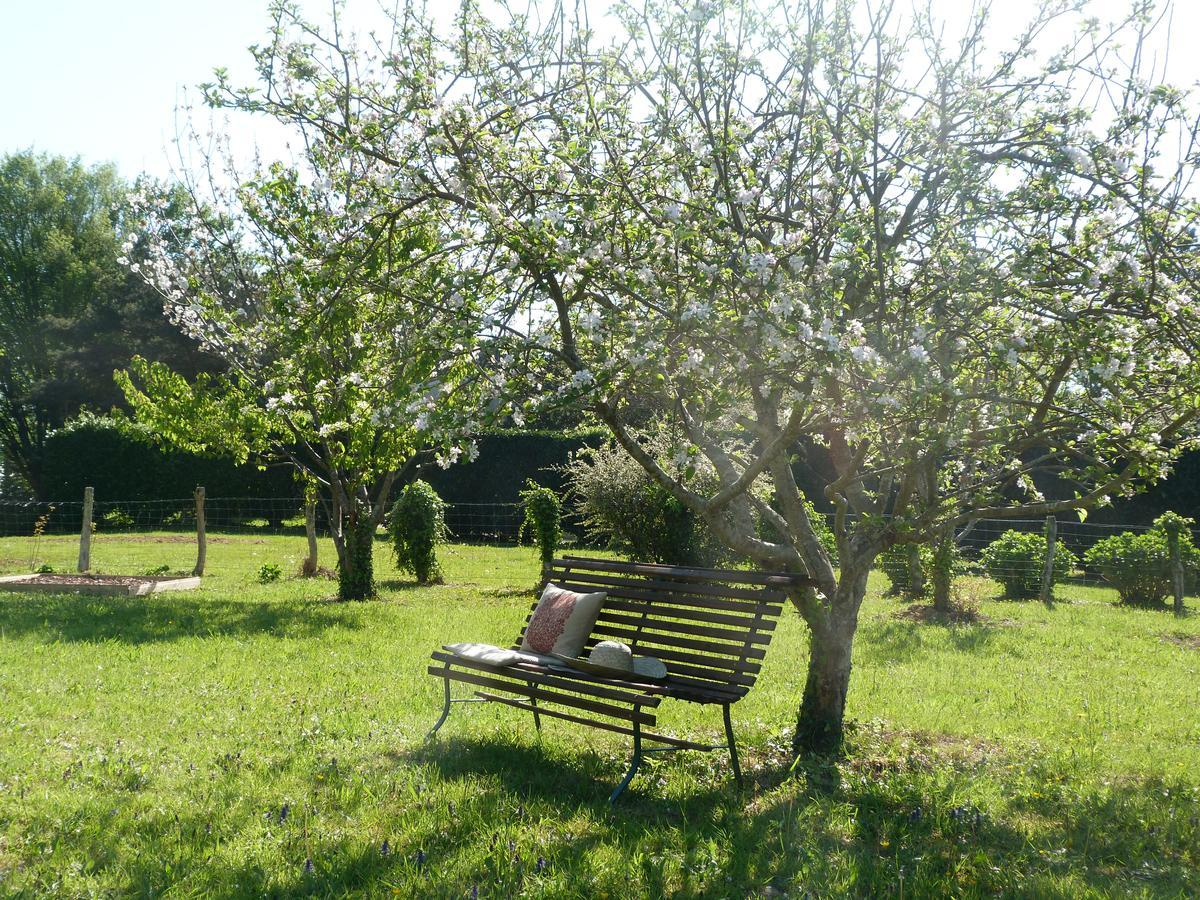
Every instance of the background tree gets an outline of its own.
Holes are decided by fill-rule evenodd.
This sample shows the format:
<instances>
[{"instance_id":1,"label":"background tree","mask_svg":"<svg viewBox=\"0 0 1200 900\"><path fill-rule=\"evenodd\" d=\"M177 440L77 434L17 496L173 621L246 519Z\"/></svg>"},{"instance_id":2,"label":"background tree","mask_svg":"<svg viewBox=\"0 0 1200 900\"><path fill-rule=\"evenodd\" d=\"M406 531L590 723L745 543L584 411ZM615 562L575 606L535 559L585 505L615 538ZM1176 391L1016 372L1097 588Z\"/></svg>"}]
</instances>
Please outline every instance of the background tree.
<instances>
[{"instance_id":1,"label":"background tree","mask_svg":"<svg viewBox=\"0 0 1200 900\"><path fill-rule=\"evenodd\" d=\"M506 371L524 373L540 359L549 374L530 383L551 401L585 395L625 450L731 548L765 567L808 573L818 587L793 598L813 637L795 739L797 750L835 747L841 738L858 614L874 558L896 542L940 542L973 519L1083 511L1162 476L1193 434L1197 414L1195 120L1180 91L1153 82L1141 66L1151 21L1143 10L1111 30L1070 16L1074 3L1050 3L1006 46L988 47L986 9L951 41L928 11L900 16L889 3L743 2L618 6L621 32L608 44L558 9L543 18L490 21L467 8L444 41L407 8L395 26L409 53L372 70L300 64L317 29L284 9L281 29L299 35L265 51L296 76L282 89L248 95L219 84L215 98L291 121L326 121L335 97L353 97L377 114L345 143L394 169L406 191L375 195L382 209L435 197L455 206L465 236L461 265L503 279L497 340L512 343ZM790 460L802 441L826 447L836 471L823 491L834 509L838 567L812 527ZM627 411L665 409L678 440L668 468L638 444ZM1075 485L1075 497L1046 502L1031 479L1047 471ZM1054 56L1037 52L1063 22L1080 26L1077 38ZM349 60L359 52L327 31L319 39Z\"/></svg>"},{"instance_id":2,"label":"background tree","mask_svg":"<svg viewBox=\"0 0 1200 900\"><path fill-rule=\"evenodd\" d=\"M225 162L224 149L203 157L203 180L190 181L191 209L185 227L194 238L194 251L181 255L168 252L174 223L162 221L154 204L143 205L141 235L125 249L149 257L139 272L165 299L170 320L205 351L226 362L224 374L189 379L165 366L140 359L119 379L134 410L164 440L184 449L228 452L241 460L255 452L284 458L320 487L330 515L339 562L340 597L358 600L373 593L370 572L371 535L383 519L393 484L433 457L446 466L475 447L463 437L501 407L486 400L498 390L477 363L474 308L487 292L479 280L452 271L434 210L379 210L365 201L391 176L374 162L315 132L301 134L306 151L294 167L276 163L242 179ZM355 126L362 111L353 109L338 128Z\"/></svg>"},{"instance_id":3,"label":"background tree","mask_svg":"<svg viewBox=\"0 0 1200 900\"><path fill-rule=\"evenodd\" d=\"M122 401L111 374L138 352L153 359L171 358L182 371L195 372L212 368L216 361L197 352L163 319L161 298L120 264L120 243L128 212L129 188L109 165L88 169L79 162L26 152L0 158L0 433L6 465L17 471L37 497L44 497L42 462L46 437L84 407L102 410ZM157 192L166 220L178 210L179 195Z\"/></svg>"}]
</instances>

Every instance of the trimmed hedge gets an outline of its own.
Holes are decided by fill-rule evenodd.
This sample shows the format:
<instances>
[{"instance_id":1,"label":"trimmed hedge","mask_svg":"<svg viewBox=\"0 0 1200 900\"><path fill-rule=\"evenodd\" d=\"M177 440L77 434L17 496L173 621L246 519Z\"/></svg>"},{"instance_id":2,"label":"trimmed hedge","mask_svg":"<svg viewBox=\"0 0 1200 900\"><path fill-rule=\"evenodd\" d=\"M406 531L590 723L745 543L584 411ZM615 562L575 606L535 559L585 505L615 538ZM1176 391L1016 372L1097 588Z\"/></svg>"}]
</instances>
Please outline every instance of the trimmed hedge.
<instances>
[{"instance_id":1,"label":"trimmed hedge","mask_svg":"<svg viewBox=\"0 0 1200 900\"><path fill-rule=\"evenodd\" d=\"M156 446L142 426L120 419L87 415L47 438L44 470L47 501L79 501L86 486L94 486L97 501L188 499L197 485L204 485L209 498L303 498L303 490L287 464L272 465L264 469L252 464L239 465L229 457L206 456L166 450ZM603 431L558 432L505 430L483 433L478 439L480 453L475 462L461 462L445 470L433 466L422 475L447 503L519 503L522 487L531 478L561 495L565 487L562 468L574 451L603 442Z\"/></svg>"},{"instance_id":2,"label":"trimmed hedge","mask_svg":"<svg viewBox=\"0 0 1200 900\"><path fill-rule=\"evenodd\" d=\"M263 469L251 463L238 465L232 458L167 451L153 444L142 427L122 420L90 416L54 433L47 439L43 467L43 479L48 501L79 501L86 486L93 486L98 502L181 499L190 497L197 485L205 485L207 497L267 497L302 498L304 492L295 479L290 466L276 465Z\"/></svg>"},{"instance_id":3,"label":"trimmed hedge","mask_svg":"<svg viewBox=\"0 0 1200 900\"><path fill-rule=\"evenodd\" d=\"M477 437L479 456L474 462L459 462L447 469L432 467L421 475L447 504L470 503L521 503L520 495L528 480L533 480L562 496L566 489L566 475L562 470L572 454L583 448L600 446L607 438L607 432L597 429L562 432L505 429L486 432Z\"/></svg>"}]
</instances>

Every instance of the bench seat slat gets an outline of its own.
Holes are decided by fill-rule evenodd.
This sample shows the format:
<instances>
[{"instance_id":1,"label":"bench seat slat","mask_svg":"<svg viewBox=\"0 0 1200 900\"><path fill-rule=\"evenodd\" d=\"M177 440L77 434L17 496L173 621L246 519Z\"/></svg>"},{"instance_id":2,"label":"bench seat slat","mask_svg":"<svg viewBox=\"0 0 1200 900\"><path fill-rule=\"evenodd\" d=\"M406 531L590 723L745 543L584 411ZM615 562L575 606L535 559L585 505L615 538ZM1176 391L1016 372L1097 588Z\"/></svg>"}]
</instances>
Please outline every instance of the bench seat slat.
<instances>
[{"instance_id":1,"label":"bench seat slat","mask_svg":"<svg viewBox=\"0 0 1200 900\"><path fill-rule=\"evenodd\" d=\"M679 606L665 606L650 599L640 597L629 599L626 594L614 594L610 593L603 605L603 609L629 613L658 620L671 621L675 620L700 622L773 632L777 626L777 620L766 618L740 617L714 613L704 610L695 610ZM580 591L584 586L559 582L559 586L569 590ZM536 611L537 602L530 604L529 613Z\"/></svg>"},{"instance_id":2,"label":"bench seat slat","mask_svg":"<svg viewBox=\"0 0 1200 900\"><path fill-rule=\"evenodd\" d=\"M603 635L605 639L620 639L636 651L644 644L659 644L695 650L716 656L752 659L764 659L765 648L749 646L744 643L723 643L678 637L672 634L646 630L651 624L645 623L642 630L625 628L625 622L607 621L600 616L592 630L592 635ZM532 617L532 612L526 619L521 633L512 649L519 649L527 626ZM761 642L767 644L770 640ZM640 619L637 624L642 625Z\"/></svg>"},{"instance_id":3,"label":"bench seat slat","mask_svg":"<svg viewBox=\"0 0 1200 900\"><path fill-rule=\"evenodd\" d=\"M652 725L656 722L655 715L626 707L586 699L575 695L548 690L539 684L528 686L521 680L492 677L467 671L430 665L428 669L428 674L481 687L490 688L579 709L616 719Z\"/></svg>"},{"instance_id":4,"label":"bench seat slat","mask_svg":"<svg viewBox=\"0 0 1200 900\"><path fill-rule=\"evenodd\" d=\"M625 614L621 612L610 612L606 605L601 607L597 621L601 621L629 626L642 629L643 634L653 631L671 634L681 634L708 637L731 642L747 642L766 645L770 643L770 635L756 632L748 629L738 630L697 625L676 620L660 618L652 615L647 617Z\"/></svg>"},{"instance_id":5,"label":"bench seat slat","mask_svg":"<svg viewBox=\"0 0 1200 900\"><path fill-rule=\"evenodd\" d=\"M723 601L721 608L729 608L730 603L740 609L749 606L768 605L782 607L787 600L785 593L764 588L750 589L703 583L660 580L605 574L599 572L570 569L549 571L549 580L557 584L559 579L571 579L582 583L652 592L657 595L666 595L664 599L679 596L700 601L706 600Z\"/></svg>"},{"instance_id":6,"label":"bench seat slat","mask_svg":"<svg viewBox=\"0 0 1200 900\"><path fill-rule=\"evenodd\" d=\"M762 660L765 656L765 651L760 647L747 647L743 644L735 645L655 633L642 632L599 621L593 630L593 634L601 634L610 639L619 640L653 656L653 652L646 649L646 645L653 644L689 649L738 658L742 657Z\"/></svg>"},{"instance_id":7,"label":"bench seat slat","mask_svg":"<svg viewBox=\"0 0 1200 900\"><path fill-rule=\"evenodd\" d=\"M741 600L717 600L708 596L697 596L689 594L671 594L662 591L619 586L597 582L585 582L571 575L564 578L551 578L559 587L585 594L591 593L595 590L603 590L612 598L634 601L642 601L662 607L662 611L668 616L677 610L686 610L711 616L734 613L743 618L768 617L772 619L778 618L784 607L770 604L754 604Z\"/></svg>"},{"instance_id":8,"label":"bench seat slat","mask_svg":"<svg viewBox=\"0 0 1200 900\"><path fill-rule=\"evenodd\" d=\"M452 667L463 667L481 671L487 674L523 682L530 682L571 691L576 691L600 698L624 703L654 706L660 702L659 696L648 696L639 686L637 690L614 680L600 680L592 678L576 678L571 675L562 675L542 666L496 666L477 660L464 659L448 652L436 652L431 656L436 660L447 663ZM651 688L656 695L658 685Z\"/></svg>"},{"instance_id":9,"label":"bench seat slat","mask_svg":"<svg viewBox=\"0 0 1200 900\"><path fill-rule=\"evenodd\" d=\"M744 673L749 676L756 675L761 669L761 665L753 661L695 653L672 648L654 647L652 653L648 650L638 655L651 655L669 665L673 663L685 663L707 670L712 670L712 678L724 678L733 673ZM585 644L584 652L589 651L599 639L593 639ZM748 683L753 683L752 677Z\"/></svg>"},{"instance_id":10,"label":"bench seat slat","mask_svg":"<svg viewBox=\"0 0 1200 900\"><path fill-rule=\"evenodd\" d=\"M711 569L593 559L584 557L565 556L552 561L552 566L559 568L584 569L596 571L611 571L666 578L673 580L708 582L732 582L763 585L785 590L816 584L813 580L800 575L791 575L776 573L765 573L748 570Z\"/></svg>"},{"instance_id":11,"label":"bench seat slat","mask_svg":"<svg viewBox=\"0 0 1200 900\"><path fill-rule=\"evenodd\" d=\"M525 710L617 733L629 736L633 735L633 729L613 723L589 719L541 706L535 707L531 703L507 697L491 694L485 691L474 691L478 696ZM658 734L642 730L641 735L642 739L678 747L682 749L699 750L709 750L708 745L670 736Z\"/></svg>"}]
</instances>

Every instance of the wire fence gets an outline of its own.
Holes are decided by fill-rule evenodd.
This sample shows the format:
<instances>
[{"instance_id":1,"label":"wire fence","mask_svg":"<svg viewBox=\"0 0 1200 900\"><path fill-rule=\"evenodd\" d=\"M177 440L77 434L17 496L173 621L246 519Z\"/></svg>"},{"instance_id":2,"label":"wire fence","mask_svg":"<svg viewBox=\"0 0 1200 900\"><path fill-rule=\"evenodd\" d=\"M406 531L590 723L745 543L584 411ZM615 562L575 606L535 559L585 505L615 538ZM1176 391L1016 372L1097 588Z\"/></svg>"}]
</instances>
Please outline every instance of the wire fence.
<instances>
[{"instance_id":1,"label":"wire fence","mask_svg":"<svg viewBox=\"0 0 1200 900\"><path fill-rule=\"evenodd\" d=\"M206 498L203 504L207 531L234 534L305 534L305 502L297 498ZM95 500L92 515L93 531L98 535L156 531L184 533L196 529L196 507L194 497L162 500ZM23 536L79 534L83 523L84 501L0 501L0 536L17 537ZM454 540L501 543L516 543L522 519L521 505L517 503L454 503L446 506L445 523ZM316 524L318 535L327 536L331 533L328 512L321 503L316 505Z\"/></svg>"},{"instance_id":2,"label":"wire fence","mask_svg":"<svg viewBox=\"0 0 1200 900\"><path fill-rule=\"evenodd\" d=\"M194 497L165 500L95 500L92 513L93 531L97 537L157 533L180 535L172 541L187 541L196 528L196 502ZM302 498L262 498L206 498L204 505L206 529L210 534L235 535L305 535L305 510ZM464 542L511 544L517 542L523 514L520 503L449 503L445 510L445 522L451 539ZM83 522L83 500L55 502L29 501L0 501L0 537L33 537L80 534ZM1105 575L1085 561L1087 551L1104 539L1123 532L1143 535L1153 526L1082 523L1072 517L1056 520L1057 547L1071 551L1074 563L1065 574L1068 581L1083 584L1103 584ZM956 535L961 571L983 574L982 559L987 548L1008 531L1042 534L1047 524L1042 519L983 519L970 524ZM991 574L1040 580L1043 566L1039 559L1009 559ZM331 531L327 508L317 503L315 522L318 535L327 537ZM1159 576L1142 551L1128 556L1128 565L1146 567L1148 576ZM583 536L570 515L565 523L570 540L579 541ZM1200 577L1200 556L1189 568L1189 590ZM1200 546L1200 531L1192 531L1192 541Z\"/></svg>"}]
</instances>

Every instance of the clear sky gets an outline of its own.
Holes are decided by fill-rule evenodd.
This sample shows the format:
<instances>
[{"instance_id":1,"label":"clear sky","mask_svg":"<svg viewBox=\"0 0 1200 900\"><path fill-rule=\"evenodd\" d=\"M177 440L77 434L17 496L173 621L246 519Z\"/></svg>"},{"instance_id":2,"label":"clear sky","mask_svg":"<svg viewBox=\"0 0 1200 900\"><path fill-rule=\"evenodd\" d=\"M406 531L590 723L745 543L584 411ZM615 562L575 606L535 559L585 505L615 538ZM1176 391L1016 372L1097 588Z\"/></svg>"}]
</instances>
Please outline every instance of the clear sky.
<instances>
[{"instance_id":1,"label":"clear sky","mask_svg":"<svg viewBox=\"0 0 1200 900\"><path fill-rule=\"evenodd\" d=\"M213 67L225 66L245 84L252 80L247 46L265 40L268 25L267 0L0 0L0 153L29 149L82 158L87 164L113 160L128 178L146 170L162 177L170 173L170 140L176 134L175 109L188 90L210 77ZM1175 83L1186 87L1200 81L1200 0L1176 0L1169 75ZM269 155L280 139L258 120L234 121L235 141L244 146L257 141ZM1025 20L1035 0L995 0L997 28ZM1125 0L1094 0L1095 15L1107 21L1128 7ZM348 0L349 15L366 17L379 9L378 0ZM960 14L969 0L935 0L948 16ZM303 4L317 20L328 5L322 0L304 0ZM431 5L456 6L455 0L430 0ZM595 8L607 7L607 0L592 0Z\"/></svg>"}]
</instances>

